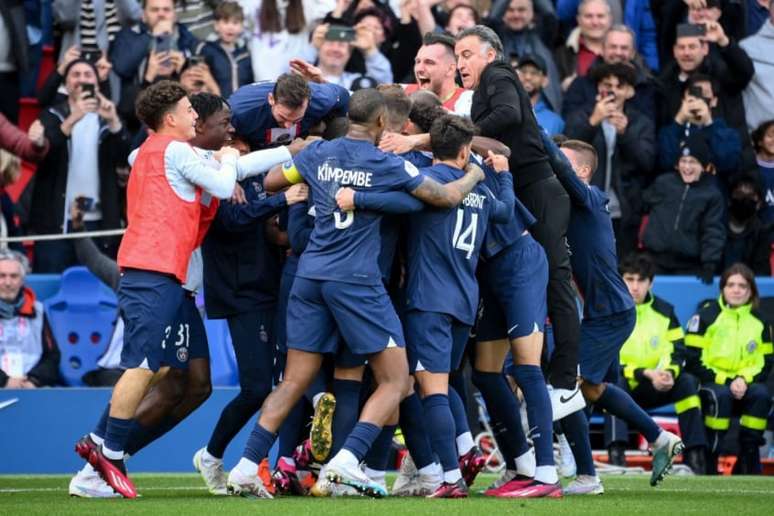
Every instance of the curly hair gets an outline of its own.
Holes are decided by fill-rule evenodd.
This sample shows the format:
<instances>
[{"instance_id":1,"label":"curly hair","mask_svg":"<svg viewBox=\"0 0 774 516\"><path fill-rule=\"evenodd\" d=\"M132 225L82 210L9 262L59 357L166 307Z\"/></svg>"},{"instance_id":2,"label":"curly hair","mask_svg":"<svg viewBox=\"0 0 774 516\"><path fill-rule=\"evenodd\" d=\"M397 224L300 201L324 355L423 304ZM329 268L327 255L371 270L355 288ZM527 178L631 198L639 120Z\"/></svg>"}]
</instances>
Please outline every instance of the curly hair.
<instances>
[{"instance_id":1,"label":"curly hair","mask_svg":"<svg viewBox=\"0 0 774 516\"><path fill-rule=\"evenodd\" d=\"M150 86L139 94L135 104L135 111L138 118L152 130L158 130L165 115L174 108L181 99L187 96L186 90L177 82L166 80L162 80Z\"/></svg>"}]
</instances>

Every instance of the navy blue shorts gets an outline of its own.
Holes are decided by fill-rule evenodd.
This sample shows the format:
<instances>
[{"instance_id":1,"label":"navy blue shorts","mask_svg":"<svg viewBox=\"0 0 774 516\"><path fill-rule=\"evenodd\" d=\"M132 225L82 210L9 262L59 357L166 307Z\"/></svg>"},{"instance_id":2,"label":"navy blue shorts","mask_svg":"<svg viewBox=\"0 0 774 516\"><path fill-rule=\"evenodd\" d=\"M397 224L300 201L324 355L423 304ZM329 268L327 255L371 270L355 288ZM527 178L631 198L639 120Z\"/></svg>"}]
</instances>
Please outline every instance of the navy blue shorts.
<instances>
[{"instance_id":1,"label":"navy blue shorts","mask_svg":"<svg viewBox=\"0 0 774 516\"><path fill-rule=\"evenodd\" d=\"M366 356L380 352L387 348L405 346L401 325L385 288L381 285L359 285L336 281L315 280L297 277L291 290L287 312L287 322L288 348L315 353L336 353L340 334L352 354Z\"/></svg>"},{"instance_id":2,"label":"navy blue shorts","mask_svg":"<svg viewBox=\"0 0 774 516\"><path fill-rule=\"evenodd\" d=\"M165 330L165 338L162 346L164 350L164 364L177 369L188 369L189 360L203 358L209 360L208 342L201 315L196 304L195 298L186 293L180 306L175 324Z\"/></svg>"},{"instance_id":3,"label":"navy blue shorts","mask_svg":"<svg viewBox=\"0 0 774 516\"><path fill-rule=\"evenodd\" d=\"M546 298L548 278L548 262L543 248L535 241L531 235L527 234L486 262L481 264L479 275L480 294L482 302L482 306L475 336L479 342L501 340L507 338L514 339L530 335L536 331L544 332L547 312Z\"/></svg>"},{"instance_id":4,"label":"navy blue shorts","mask_svg":"<svg viewBox=\"0 0 774 516\"><path fill-rule=\"evenodd\" d=\"M459 368L470 333L471 327L457 320L449 314L411 310L404 313L404 323L410 372L427 371L433 373L448 373Z\"/></svg>"},{"instance_id":5,"label":"navy blue shorts","mask_svg":"<svg viewBox=\"0 0 774 516\"><path fill-rule=\"evenodd\" d=\"M632 308L625 311L602 317L582 320L580 330L579 361L581 377L586 381L593 384L599 384L604 381L611 366L618 363L620 349L631 334L635 326L636 320L636 310Z\"/></svg>"},{"instance_id":6,"label":"navy blue shorts","mask_svg":"<svg viewBox=\"0 0 774 516\"><path fill-rule=\"evenodd\" d=\"M120 313L125 325L123 347L121 357L121 367L129 369L140 367L156 372L164 361L165 354L162 346L167 328L174 326L183 298L183 290L181 284L172 276L156 272L133 269L127 269L122 272L117 295Z\"/></svg>"}]
</instances>

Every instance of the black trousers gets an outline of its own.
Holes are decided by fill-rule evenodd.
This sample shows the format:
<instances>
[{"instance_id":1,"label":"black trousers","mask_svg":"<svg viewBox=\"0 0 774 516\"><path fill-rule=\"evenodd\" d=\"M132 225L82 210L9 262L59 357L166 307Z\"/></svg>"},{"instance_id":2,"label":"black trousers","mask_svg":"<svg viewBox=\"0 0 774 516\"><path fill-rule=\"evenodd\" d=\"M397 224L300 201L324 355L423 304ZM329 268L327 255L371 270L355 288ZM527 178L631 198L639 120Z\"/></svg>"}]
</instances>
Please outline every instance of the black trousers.
<instances>
[{"instance_id":1,"label":"black trousers","mask_svg":"<svg viewBox=\"0 0 774 516\"><path fill-rule=\"evenodd\" d=\"M2 91L2 95L0 95L0 112L14 124L18 124L19 112L19 102L21 93L19 76L17 72L0 72L0 91Z\"/></svg>"},{"instance_id":2,"label":"black trousers","mask_svg":"<svg viewBox=\"0 0 774 516\"><path fill-rule=\"evenodd\" d=\"M552 176L532 183L515 191L519 199L538 221L530 230L531 234L543 247L547 256L549 267L549 280L547 294L548 313L553 328L555 347L548 366L548 381L556 388L573 389L576 384L580 325L575 293L572 284L572 272L566 235L570 216L570 198L556 177Z\"/></svg>"},{"instance_id":3,"label":"black trousers","mask_svg":"<svg viewBox=\"0 0 774 516\"><path fill-rule=\"evenodd\" d=\"M682 373L675 381L674 386L670 390L665 392L657 391L649 380L641 381L634 389L630 389L627 381L621 374L617 382L618 386L630 393L633 399L643 408L653 408L674 403L683 440L687 448L707 445L700 403L698 381L695 377L687 373ZM605 446L609 447L612 442L628 442L628 427L622 419L606 414L605 419Z\"/></svg>"}]
</instances>

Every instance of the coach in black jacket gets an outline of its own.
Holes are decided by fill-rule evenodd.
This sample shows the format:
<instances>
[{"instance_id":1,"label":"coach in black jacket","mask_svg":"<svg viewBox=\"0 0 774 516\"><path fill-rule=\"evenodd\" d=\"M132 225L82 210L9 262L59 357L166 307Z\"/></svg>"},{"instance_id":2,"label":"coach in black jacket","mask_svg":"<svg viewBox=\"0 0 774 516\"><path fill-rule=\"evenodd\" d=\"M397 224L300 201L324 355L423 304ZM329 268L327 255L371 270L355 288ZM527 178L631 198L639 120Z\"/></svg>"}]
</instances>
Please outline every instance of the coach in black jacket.
<instances>
[{"instance_id":1,"label":"coach in black jacket","mask_svg":"<svg viewBox=\"0 0 774 516\"><path fill-rule=\"evenodd\" d=\"M514 186L517 196L539 221L530 230L546 251L549 264L548 309L554 328L556 346L549 369L549 381L557 389L576 389L577 345L579 334L579 322L572 285L572 273L566 243L566 234L570 212L569 197L553 173L540 137L540 130L533 112L529 97L510 66L503 61L502 45L497 35L488 27L478 25L459 33L455 50L458 57L458 67L464 87L475 90L471 110L471 118L481 131L481 135L497 139L511 149L510 168L514 175Z\"/></svg>"}]
</instances>

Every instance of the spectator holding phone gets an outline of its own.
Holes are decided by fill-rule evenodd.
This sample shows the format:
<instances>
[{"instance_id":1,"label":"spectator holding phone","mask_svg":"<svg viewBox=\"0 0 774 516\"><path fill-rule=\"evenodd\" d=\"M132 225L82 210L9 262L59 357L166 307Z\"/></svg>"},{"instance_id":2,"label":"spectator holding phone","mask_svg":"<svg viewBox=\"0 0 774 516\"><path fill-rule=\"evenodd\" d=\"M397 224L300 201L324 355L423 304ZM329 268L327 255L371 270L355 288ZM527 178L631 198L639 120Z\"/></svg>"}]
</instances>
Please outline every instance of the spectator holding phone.
<instances>
[{"instance_id":1,"label":"spectator holding phone","mask_svg":"<svg viewBox=\"0 0 774 516\"><path fill-rule=\"evenodd\" d=\"M64 81L64 73L70 63L78 59L82 59L96 66L100 92L107 97L114 101L113 90L110 73L112 65L108 59L106 53L101 50L82 50L77 46L70 46L62 55L56 69L51 73L37 93L37 98L40 106L44 108L64 101L68 97L62 85Z\"/></svg>"},{"instance_id":2,"label":"spectator holding phone","mask_svg":"<svg viewBox=\"0 0 774 516\"><path fill-rule=\"evenodd\" d=\"M198 57L202 58L217 83L220 91L219 95L228 98L238 87L254 82L249 50L242 39L242 35L244 27L244 11L238 3L233 1L226 1L219 4L214 11L214 30L217 35L217 40L200 43L197 48L196 55L191 60L195 65Z\"/></svg>"},{"instance_id":3,"label":"spectator holding phone","mask_svg":"<svg viewBox=\"0 0 774 516\"><path fill-rule=\"evenodd\" d=\"M688 135L699 132L709 144L711 160L715 167L725 189L731 176L738 172L742 147L741 139L738 131L728 126L724 118L717 115L718 98L715 92L718 88L717 81L707 75L695 74L685 83L682 103L672 122L659 130L659 155L661 170L668 170L680 155L680 143Z\"/></svg>"},{"instance_id":4,"label":"spectator holding phone","mask_svg":"<svg viewBox=\"0 0 774 516\"><path fill-rule=\"evenodd\" d=\"M68 95L66 100L41 112L40 119L50 144L49 153L37 169L30 210L30 231L36 234L67 233L69 229L69 219L66 208L79 195L93 199L90 209L85 216L86 229L118 229L121 225L121 194L117 183L116 166L125 162L129 149L128 135L116 111L115 105L97 90L97 71L94 65L84 60L75 60L70 63L64 72L64 85ZM37 242L35 250L35 271L58 273L77 263L72 243L66 240ZM100 239L98 243L106 254L114 254L117 247L115 239Z\"/></svg>"}]
</instances>

